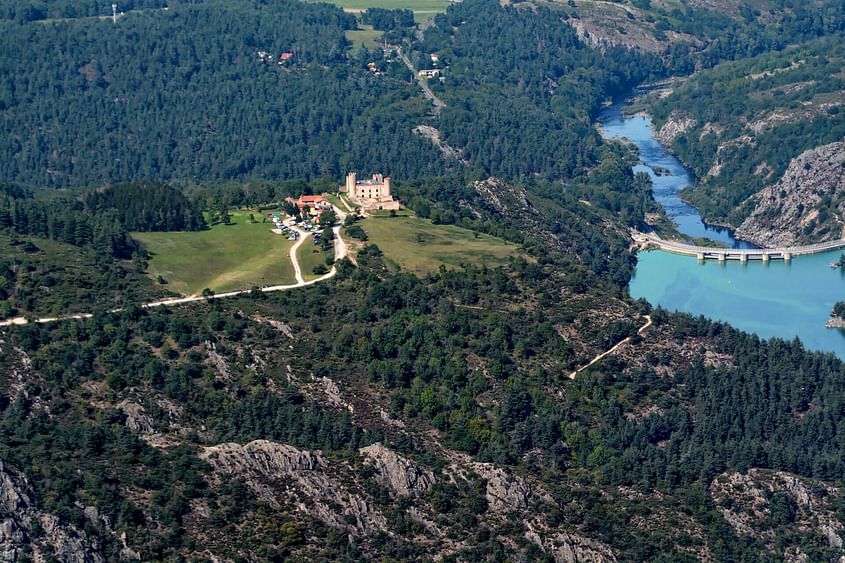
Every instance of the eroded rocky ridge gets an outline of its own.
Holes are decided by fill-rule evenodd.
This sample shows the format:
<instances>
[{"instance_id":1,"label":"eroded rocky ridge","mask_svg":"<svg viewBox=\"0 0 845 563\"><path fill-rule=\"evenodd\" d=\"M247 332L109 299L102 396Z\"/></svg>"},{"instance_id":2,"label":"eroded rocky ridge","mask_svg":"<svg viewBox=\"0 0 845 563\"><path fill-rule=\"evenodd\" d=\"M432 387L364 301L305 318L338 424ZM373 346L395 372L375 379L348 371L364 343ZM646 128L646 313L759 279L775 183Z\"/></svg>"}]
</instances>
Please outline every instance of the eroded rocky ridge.
<instances>
[{"instance_id":1,"label":"eroded rocky ridge","mask_svg":"<svg viewBox=\"0 0 845 563\"><path fill-rule=\"evenodd\" d=\"M339 480L349 469L325 459L321 454L266 440L257 440L243 445L228 443L205 448L201 455L219 473L237 476L244 479L260 499L275 507L279 507L289 502L295 503L297 509L331 526L339 528L352 535L362 535L387 529L386 518L353 487L346 485Z\"/></svg>"},{"instance_id":2,"label":"eroded rocky ridge","mask_svg":"<svg viewBox=\"0 0 845 563\"><path fill-rule=\"evenodd\" d=\"M806 151L792 160L784 175L777 183L762 190L753 196L754 210L736 231L737 236L761 246L778 247L827 241L842 238L845 212L845 142L837 142Z\"/></svg>"},{"instance_id":3,"label":"eroded rocky ridge","mask_svg":"<svg viewBox=\"0 0 845 563\"><path fill-rule=\"evenodd\" d=\"M616 561L613 550L602 542L584 537L573 531L550 526L544 517L536 514L538 503L551 502L551 497L538 485L492 464L474 462L468 456L452 452L453 462L439 474L379 443L359 449L361 467L356 467L348 462L330 460L320 453L266 440L257 440L243 445L227 443L205 448L199 455L209 463L220 480L236 477L244 480L262 501L275 508L293 506L306 517L343 531L355 542L365 544L380 534L391 534L390 513L371 496L362 468L369 468L372 478L395 499L405 499L408 515L419 529L413 541L431 546L431 555L436 559L459 552L462 546L460 538L451 533L428 497L430 490L438 483L450 486L464 486L478 479L482 479L487 508L481 516L486 526L493 529L514 518L525 523L524 538L558 563L573 563L583 561Z\"/></svg>"},{"instance_id":4,"label":"eroded rocky ridge","mask_svg":"<svg viewBox=\"0 0 845 563\"><path fill-rule=\"evenodd\" d=\"M105 561L96 540L88 537L84 532L69 524L64 524L54 515L39 510L34 502L32 489L26 476L0 460L0 561L11 562L30 560L39 561L58 561L64 563L100 563ZM91 513L96 513L96 509L86 510L86 517Z\"/></svg>"},{"instance_id":5,"label":"eroded rocky ridge","mask_svg":"<svg viewBox=\"0 0 845 563\"><path fill-rule=\"evenodd\" d=\"M817 480L804 478L786 472L758 469L751 469L746 473L726 472L716 477L710 485L710 494L722 515L738 535L764 539L772 548L779 540L788 545L784 549L784 559L807 562L808 556L797 546L789 545L788 539L784 538L780 526L788 525L792 528L815 536L818 542L834 550L841 550L843 546L843 525L837 518L832 502L839 494L838 488Z\"/></svg>"}]
</instances>

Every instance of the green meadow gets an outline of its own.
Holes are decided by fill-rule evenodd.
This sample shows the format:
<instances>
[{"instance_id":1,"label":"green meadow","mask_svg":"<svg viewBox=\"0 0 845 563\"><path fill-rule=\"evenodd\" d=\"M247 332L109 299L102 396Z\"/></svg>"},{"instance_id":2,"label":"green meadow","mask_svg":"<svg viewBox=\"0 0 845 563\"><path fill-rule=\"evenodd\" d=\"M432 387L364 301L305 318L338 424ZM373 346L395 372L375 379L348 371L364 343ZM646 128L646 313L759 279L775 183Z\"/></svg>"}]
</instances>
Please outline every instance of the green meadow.
<instances>
[{"instance_id":1,"label":"green meadow","mask_svg":"<svg viewBox=\"0 0 845 563\"><path fill-rule=\"evenodd\" d=\"M155 280L159 275L167 281L166 287L172 291L187 295L200 294L205 287L218 292L246 289L255 286L289 283L295 282L292 264L288 255L293 242L271 232L272 222L262 223L262 214L255 212L256 224L249 221L249 211L231 212L231 225L218 224L205 231L193 232L169 232L133 233L133 237L142 243L152 256L149 266L149 273Z\"/></svg>"},{"instance_id":2,"label":"green meadow","mask_svg":"<svg viewBox=\"0 0 845 563\"><path fill-rule=\"evenodd\" d=\"M413 11L417 22L424 22L439 13L445 12L447 8L452 2L448 0L323 0L345 9L347 11L354 13L362 12L368 8L409 9Z\"/></svg>"},{"instance_id":3,"label":"green meadow","mask_svg":"<svg viewBox=\"0 0 845 563\"><path fill-rule=\"evenodd\" d=\"M368 243L377 245L382 251L387 262L403 271L421 274L437 271L441 265L454 269L465 263L476 265L498 266L508 261L508 257L520 255L519 246L497 238L452 225L435 225L426 219L405 217L382 218L373 216L359 223L369 237Z\"/></svg>"}]
</instances>

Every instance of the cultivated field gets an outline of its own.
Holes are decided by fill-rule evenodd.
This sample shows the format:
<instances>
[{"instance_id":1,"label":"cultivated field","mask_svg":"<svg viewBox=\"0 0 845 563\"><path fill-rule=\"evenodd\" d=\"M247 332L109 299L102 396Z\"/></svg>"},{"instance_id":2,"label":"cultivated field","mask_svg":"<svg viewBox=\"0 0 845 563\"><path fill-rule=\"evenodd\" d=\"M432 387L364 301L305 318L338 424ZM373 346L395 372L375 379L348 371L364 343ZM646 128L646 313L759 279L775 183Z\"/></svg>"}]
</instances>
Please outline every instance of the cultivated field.
<instances>
[{"instance_id":1,"label":"cultivated field","mask_svg":"<svg viewBox=\"0 0 845 563\"><path fill-rule=\"evenodd\" d=\"M450 225L435 225L425 219L402 217L394 218L370 218L359 223L369 237L368 243L375 244L381 249L388 263L399 267L403 271L421 274L437 271L441 265L451 268L459 267L462 263L480 265L497 266L507 261L508 257L519 255L518 246L498 238Z\"/></svg>"},{"instance_id":2,"label":"cultivated field","mask_svg":"<svg viewBox=\"0 0 845 563\"><path fill-rule=\"evenodd\" d=\"M159 275L166 279L168 289L186 295L198 294L207 287L217 292L248 288L257 285L294 283L293 267L290 261L289 252L293 242L271 232L272 223L261 223L262 214L255 212L257 223L250 223L248 211L231 213L231 225L217 224L207 231L193 232L175 232L133 233L134 237L142 243L152 255L149 268L150 275L155 279Z\"/></svg>"}]
</instances>

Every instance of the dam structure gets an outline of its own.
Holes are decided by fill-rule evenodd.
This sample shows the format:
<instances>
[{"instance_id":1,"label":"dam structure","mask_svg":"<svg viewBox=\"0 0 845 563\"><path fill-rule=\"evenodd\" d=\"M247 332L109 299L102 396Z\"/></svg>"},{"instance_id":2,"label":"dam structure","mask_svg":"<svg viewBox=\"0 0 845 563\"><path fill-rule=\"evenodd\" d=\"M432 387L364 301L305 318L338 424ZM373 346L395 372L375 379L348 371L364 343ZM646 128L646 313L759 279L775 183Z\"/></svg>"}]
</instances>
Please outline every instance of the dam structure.
<instances>
[{"instance_id":1,"label":"dam structure","mask_svg":"<svg viewBox=\"0 0 845 563\"><path fill-rule=\"evenodd\" d=\"M669 252L696 257L699 261L710 260L717 260L721 262L729 260L744 262L751 260L758 260L764 262L772 260L780 260L789 261L794 257L816 254L845 247L845 239L825 242L809 245L777 248L739 249L719 247L705 247L679 242L665 240L653 233L646 233L634 232L632 236L642 249L648 249L655 248Z\"/></svg>"}]
</instances>

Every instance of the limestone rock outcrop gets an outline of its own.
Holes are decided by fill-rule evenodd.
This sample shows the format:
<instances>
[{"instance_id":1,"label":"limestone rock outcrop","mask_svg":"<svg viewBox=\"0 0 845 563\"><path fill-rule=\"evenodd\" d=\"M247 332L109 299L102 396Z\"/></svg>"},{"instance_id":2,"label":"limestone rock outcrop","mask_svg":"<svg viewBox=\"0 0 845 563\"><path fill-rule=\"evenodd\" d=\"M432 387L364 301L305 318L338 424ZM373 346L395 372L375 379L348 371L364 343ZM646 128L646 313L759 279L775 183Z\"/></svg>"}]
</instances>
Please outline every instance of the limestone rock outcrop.
<instances>
[{"instance_id":1,"label":"limestone rock outcrop","mask_svg":"<svg viewBox=\"0 0 845 563\"><path fill-rule=\"evenodd\" d=\"M542 551L550 556L557 563L578 563L582 562L603 563L610 563L618 561L611 548L606 544L574 534L562 532L543 536L532 523L528 521L525 538L536 544Z\"/></svg>"},{"instance_id":2,"label":"limestone rock outcrop","mask_svg":"<svg viewBox=\"0 0 845 563\"><path fill-rule=\"evenodd\" d=\"M806 151L792 160L783 176L777 183L762 190L751 197L755 205L752 212L736 231L738 237L761 246L773 247L788 246L821 242L842 238L845 215L845 161L845 142L836 142Z\"/></svg>"},{"instance_id":3,"label":"limestone rock outcrop","mask_svg":"<svg viewBox=\"0 0 845 563\"><path fill-rule=\"evenodd\" d=\"M434 476L430 471L378 443L359 449L360 454L364 457L366 463L376 470L376 480L395 494L401 496L417 496L428 490L435 481Z\"/></svg>"},{"instance_id":4,"label":"limestone rock outcrop","mask_svg":"<svg viewBox=\"0 0 845 563\"><path fill-rule=\"evenodd\" d=\"M257 440L245 444L227 443L205 448L200 454L219 474L236 475L244 479L257 496L272 506L278 507L287 502L293 502L300 511L333 527L342 529L353 536L367 535L387 529L386 518L361 494L355 490L354 484L340 481L339 476L351 473L350 468L328 461L318 452L298 449L292 446L265 440Z\"/></svg>"},{"instance_id":5,"label":"limestone rock outcrop","mask_svg":"<svg viewBox=\"0 0 845 563\"><path fill-rule=\"evenodd\" d=\"M72 525L63 523L54 515L39 510L34 503L32 489L25 475L0 460L0 561L17 561L31 559L37 561L55 560L64 563L102 563L104 559L97 541Z\"/></svg>"},{"instance_id":6,"label":"limestone rock outcrop","mask_svg":"<svg viewBox=\"0 0 845 563\"><path fill-rule=\"evenodd\" d=\"M672 112L667 120L656 133L655 136L660 142L667 146L671 145L678 137L689 131L697 125L697 121L692 117L677 110Z\"/></svg>"},{"instance_id":7,"label":"limestone rock outcrop","mask_svg":"<svg viewBox=\"0 0 845 563\"><path fill-rule=\"evenodd\" d=\"M776 525L784 519L776 512L790 511L790 526L798 529L811 530L816 537L834 549L842 549L845 525L837 519L836 513L831 503L839 494L838 488L820 481L801 477L782 471L751 469L747 473L727 472L716 477L710 484L710 494L725 519L738 534L763 539L773 544L779 535Z\"/></svg>"}]
</instances>

